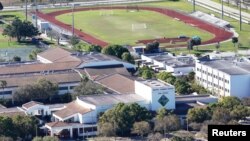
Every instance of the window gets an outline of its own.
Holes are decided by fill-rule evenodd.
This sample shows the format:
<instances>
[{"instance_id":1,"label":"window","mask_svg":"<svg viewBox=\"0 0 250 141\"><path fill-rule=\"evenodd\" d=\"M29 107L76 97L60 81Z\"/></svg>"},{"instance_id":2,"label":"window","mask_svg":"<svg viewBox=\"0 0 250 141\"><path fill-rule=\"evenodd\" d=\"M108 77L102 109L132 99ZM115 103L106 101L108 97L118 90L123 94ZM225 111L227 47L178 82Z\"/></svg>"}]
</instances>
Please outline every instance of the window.
<instances>
[{"instance_id":1,"label":"window","mask_svg":"<svg viewBox=\"0 0 250 141\"><path fill-rule=\"evenodd\" d=\"M11 95L12 93L12 91L2 91L1 90L0 95Z\"/></svg>"},{"instance_id":2,"label":"window","mask_svg":"<svg viewBox=\"0 0 250 141\"><path fill-rule=\"evenodd\" d=\"M92 132L93 130L93 132L96 131L97 131L97 127L88 127L84 128L84 130L85 134L87 132Z\"/></svg>"},{"instance_id":3,"label":"window","mask_svg":"<svg viewBox=\"0 0 250 141\"><path fill-rule=\"evenodd\" d=\"M79 132L82 133L83 133L83 128L79 128Z\"/></svg>"},{"instance_id":4,"label":"window","mask_svg":"<svg viewBox=\"0 0 250 141\"><path fill-rule=\"evenodd\" d=\"M74 86L70 86L70 89L74 89L76 87Z\"/></svg>"},{"instance_id":5,"label":"window","mask_svg":"<svg viewBox=\"0 0 250 141\"><path fill-rule=\"evenodd\" d=\"M68 87L59 87L59 90L68 90Z\"/></svg>"}]
</instances>

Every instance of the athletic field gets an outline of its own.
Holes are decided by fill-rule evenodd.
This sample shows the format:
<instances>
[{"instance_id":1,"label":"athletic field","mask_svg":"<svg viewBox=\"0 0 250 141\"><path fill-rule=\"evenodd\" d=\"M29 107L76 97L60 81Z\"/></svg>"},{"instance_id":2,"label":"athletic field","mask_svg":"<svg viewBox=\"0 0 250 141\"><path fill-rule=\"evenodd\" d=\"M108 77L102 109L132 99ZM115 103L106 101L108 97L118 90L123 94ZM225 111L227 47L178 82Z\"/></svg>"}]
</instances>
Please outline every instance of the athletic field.
<instances>
[{"instance_id":1,"label":"athletic field","mask_svg":"<svg viewBox=\"0 0 250 141\"><path fill-rule=\"evenodd\" d=\"M212 38L213 38L213 34L208 32L192 26L183 22L176 18L169 17L167 16L153 11L139 10L139 12L135 11L127 11L126 9L118 10L107 10L99 9L101 10L82 11L74 13L75 19L75 28L85 32L99 39L107 42L113 44L135 44L138 40L153 39L166 37L167 38L175 38L181 35L191 37L196 35L201 37L203 42ZM64 23L71 25L72 23L72 13L68 13L57 16L56 19Z\"/></svg>"}]
</instances>

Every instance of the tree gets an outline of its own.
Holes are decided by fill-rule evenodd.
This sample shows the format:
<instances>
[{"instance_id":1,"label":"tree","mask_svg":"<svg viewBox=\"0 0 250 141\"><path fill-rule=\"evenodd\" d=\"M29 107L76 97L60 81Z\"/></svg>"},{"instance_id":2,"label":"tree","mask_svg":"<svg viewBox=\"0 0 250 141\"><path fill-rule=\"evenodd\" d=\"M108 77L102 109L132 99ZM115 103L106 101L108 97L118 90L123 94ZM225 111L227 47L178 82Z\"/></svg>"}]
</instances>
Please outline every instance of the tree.
<instances>
[{"instance_id":1,"label":"tree","mask_svg":"<svg viewBox=\"0 0 250 141\"><path fill-rule=\"evenodd\" d=\"M99 135L107 137L115 136L116 134L116 129L115 125L111 123L106 122L102 124L98 124L98 129Z\"/></svg>"},{"instance_id":2,"label":"tree","mask_svg":"<svg viewBox=\"0 0 250 141\"><path fill-rule=\"evenodd\" d=\"M144 49L145 53L155 53L159 52L159 44L160 46L159 42L155 41L151 43L149 43L147 44L145 50Z\"/></svg>"},{"instance_id":3,"label":"tree","mask_svg":"<svg viewBox=\"0 0 250 141\"><path fill-rule=\"evenodd\" d=\"M36 49L32 51L29 55L29 59L32 60L36 60L38 52L39 53L43 51L40 49Z\"/></svg>"},{"instance_id":4,"label":"tree","mask_svg":"<svg viewBox=\"0 0 250 141\"><path fill-rule=\"evenodd\" d=\"M5 35L9 36L13 38L17 38L17 41L20 42L22 38L31 37L33 37L39 34L39 32L37 28L33 26L33 24L31 22L27 21L21 21L20 19L16 18L15 18L11 25L8 25L4 28L3 35Z\"/></svg>"},{"instance_id":5,"label":"tree","mask_svg":"<svg viewBox=\"0 0 250 141\"><path fill-rule=\"evenodd\" d=\"M134 63L134 57L128 52L124 52L122 55L122 60L132 63Z\"/></svg>"},{"instance_id":6,"label":"tree","mask_svg":"<svg viewBox=\"0 0 250 141\"><path fill-rule=\"evenodd\" d=\"M157 119L156 121L154 130L157 131L165 133L164 134L164 136L166 132L167 133L171 131L175 131L179 130L181 126L180 125L180 119L175 115L169 115L167 116L166 116L162 119Z\"/></svg>"},{"instance_id":7,"label":"tree","mask_svg":"<svg viewBox=\"0 0 250 141\"><path fill-rule=\"evenodd\" d=\"M231 120L230 113L228 109L221 108L217 108L214 112L213 110L212 120L219 122L221 122L225 124Z\"/></svg>"},{"instance_id":8,"label":"tree","mask_svg":"<svg viewBox=\"0 0 250 141\"><path fill-rule=\"evenodd\" d=\"M157 78L168 83L172 84L173 85L176 81L176 77L171 74L172 73L166 72L160 72L159 74L158 72Z\"/></svg>"},{"instance_id":9,"label":"tree","mask_svg":"<svg viewBox=\"0 0 250 141\"><path fill-rule=\"evenodd\" d=\"M132 133L134 133L140 135L142 137L145 135L150 133L151 129L150 124L148 122L144 121L139 121L141 122L135 122L133 125Z\"/></svg>"},{"instance_id":10,"label":"tree","mask_svg":"<svg viewBox=\"0 0 250 141\"><path fill-rule=\"evenodd\" d=\"M102 49L102 53L105 54L115 56L121 59L122 58L122 54L126 52L129 52L128 49L123 47L124 46L118 45L111 45Z\"/></svg>"},{"instance_id":11,"label":"tree","mask_svg":"<svg viewBox=\"0 0 250 141\"><path fill-rule=\"evenodd\" d=\"M99 118L99 122L98 125L102 127L104 123L110 123L116 127L116 134L119 135L126 135L130 134L131 128L132 128L134 123L136 122L143 121L149 121L152 117L149 111L144 107L142 107L136 103L130 104L119 103L114 107L112 109L108 110Z\"/></svg>"},{"instance_id":12,"label":"tree","mask_svg":"<svg viewBox=\"0 0 250 141\"><path fill-rule=\"evenodd\" d=\"M181 79L177 79L174 84L175 86L176 92L180 94L188 94L189 93L191 88L189 84L185 81Z\"/></svg>"},{"instance_id":13,"label":"tree","mask_svg":"<svg viewBox=\"0 0 250 141\"><path fill-rule=\"evenodd\" d=\"M0 10L3 10L3 6L1 2L0 3Z\"/></svg>"},{"instance_id":14,"label":"tree","mask_svg":"<svg viewBox=\"0 0 250 141\"><path fill-rule=\"evenodd\" d=\"M244 99L243 97L241 101L244 106L250 106L250 97L244 97Z\"/></svg>"},{"instance_id":15,"label":"tree","mask_svg":"<svg viewBox=\"0 0 250 141\"><path fill-rule=\"evenodd\" d=\"M79 43L80 41L78 37L76 36L72 36L70 39L70 43L73 47Z\"/></svg>"},{"instance_id":16,"label":"tree","mask_svg":"<svg viewBox=\"0 0 250 141\"><path fill-rule=\"evenodd\" d=\"M33 138L33 140L31 141L58 141L60 140L56 137L46 136L42 137L37 137Z\"/></svg>"},{"instance_id":17,"label":"tree","mask_svg":"<svg viewBox=\"0 0 250 141\"><path fill-rule=\"evenodd\" d=\"M155 77L155 74L153 69L148 67L149 66L144 66L138 69L139 76L144 78L145 79L150 79Z\"/></svg>"},{"instance_id":18,"label":"tree","mask_svg":"<svg viewBox=\"0 0 250 141\"><path fill-rule=\"evenodd\" d=\"M166 108L163 107L161 108L157 111L157 115L156 118L159 119L163 119L168 113L166 109Z\"/></svg>"},{"instance_id":19,"label":"tree","mask_svg":"<svg viewBox=\"0 0 250 141\"><path fill-rule=\"evenodd\" d=\"M188 81L194 81L195 77L195 72L191 71L193 72L189 72L187 77L188 79Z\"/></svg>"},{"instance_id":20,"label":"tree","mask_svg":"<svg viewBox=\"0 0 250 141\"><path fill-rule=\"evenodd\" d=\"M3 80L0 80L0 85L3 90L4 90L4 89L7 85L7 81Z\"/></svg>"},{"instance_id":21,"label":"tree","mask_svg":"<svg viewBox=\"0 0 250 141\"><path fill-rule=\"evenodd\" d=\"M15 128L11 118L6 116L2 117L4 116L0 116L0 128L1 126L0 131L0 135L6 136L9 137L14 137L16 133L12 131L15 131Z\"/></svg>"},{"instance_id":22,"label":"tree","mask_svg":"<svg viewBox=\"0 0 250 141\"><path fill-rule=\"evenodd\" d=\"M2 136L0 137L0 141L14 141L12 137L8 137Z\"/></svg>"},{"instance_id":23,"label":"tree","mask_svg":"<svg viewBox=\"0 0 250 141\"><path fill-rule=\"evenodd\" d=\"M14 62L21 62L21 57L17 56L14 56L13 59Z\"/></svg>"},{"instance_id":24,"label":"tree","mask_svg":"<svg viewBox=\"0 0 250 141\"><path fill-rule=\"evenodd\" d=\"M47 30L46 32L48 37L49 36L51 39L52 42L52 38L56 39L57 43L57 45L61 44L59 43L61 36L61 34L56 31L51 29L52 30Z\"/></svg>"},{"instance_id":25,"label":"tree","mask_svg":"<svg viewBox=\"0 0 250 141\"><path fill-rule=\"evenodd\" d=\"M236 37L232 37L232 42L234 45L235 48L235 44L238 43L238 38Z\"/></svg>"},{"instance_id":26,"label":"tree","mask_svg":"<svg viewBox=\"0 0 250 141\"><path fill-rule=\"evenodd\" d=\"M41 100L49 99L53 96L57 94L58 89L58 85L51 82L45 79L39 79L35 84L22 86L18 88L15 92L13 96L13 99L20 102L26 102L28 101L37 99Z\"/></svg>"},{"instance_id":27,"label":"tree","mask_svg":"<svg viewBox=\"0 0 250 141\"><path fill-rule=\"evenodd\" d=\"M207 109L203 108L191 108L193 109L189 109L187 116L188 121L190 122L194 122L201 123L205 121L206 120L212 119L211 118L211 114Z\"/></svg>"},{"instance_id":28,"label":"tree","mask_svg":"<svg viewBox=\"0 0 250 141\"><path fill-rule=\"evenodd\" d=\"M100 85L88 79L84 80L81 80L83 81L79 84L81 85L76 86L74 89L74 93L72 94L74 97L84 95L90 95L99 94L103 94L104 88Z\"/></svg>"},{"instance_id":29,"label":"tree","mask_svg":"<svg viewBox=\"0 0 250 141\"><path fill-rule=\"evenodd\" d=\"M152 133L148 135L148 140L151 141L160 141L163 137L161 133L157 132L156 133Z\"/></svg>"},{"instance_id":30,"label":"tree","mask_svg":"<svg viewBox=\"0 0 250 141\"><path fill-rule=\"evenodd\" d=\"M217 52L220 47L220 42L219 42L215 45L216 51L217 49Z\"/></svg>"},{"instance_id":31,"label":"tree","mask_svg":"<svg viewBox=\"0 0 250 141\"><path fill-rule=\"evenodd\" d=\"M89 52L101 52L102 48L101 46L97 45L86 45L84 49L84 51Z\"/></svg>"},{"instance_id":32,"label":"tree","mask_svg":"<svg viewBox=\"0 0 250 141\"><path fill-rule=\"evenodd\" d=\"M192 137L183 137L175 136L171 138L171 141L193 141L195 139Z\"/></svg>"}]
</instances>

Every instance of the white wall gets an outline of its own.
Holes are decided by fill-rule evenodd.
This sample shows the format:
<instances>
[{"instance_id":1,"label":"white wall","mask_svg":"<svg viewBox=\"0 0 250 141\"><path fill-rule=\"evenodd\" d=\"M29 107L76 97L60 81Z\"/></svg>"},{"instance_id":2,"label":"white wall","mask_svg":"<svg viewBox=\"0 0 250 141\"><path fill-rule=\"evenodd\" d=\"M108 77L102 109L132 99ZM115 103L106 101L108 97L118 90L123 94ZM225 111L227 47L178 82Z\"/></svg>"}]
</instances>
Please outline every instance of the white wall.
<instances>
[{"instance_id":1,"label":"white wall","mask_svg":"<svg viewBox=\"0 0 250 141\"><path fill-rule=\"evenodd\" d=\"M54 63L38 55L37 56L37 60L41 62L42 63L46 64L49 63Z\"/></svg>"},{"instance_id":2,"label":"white wall","mask_svg":"<svg viewBox=\"0 0 250 141\"><path fill-rule=\"evenodd\" d=\"M240 98L247 97L249 97L250 95L250 75L233 75L231 78L231 90L230 92L231 96L236 96Z\"/></svg>"}]
</instances>

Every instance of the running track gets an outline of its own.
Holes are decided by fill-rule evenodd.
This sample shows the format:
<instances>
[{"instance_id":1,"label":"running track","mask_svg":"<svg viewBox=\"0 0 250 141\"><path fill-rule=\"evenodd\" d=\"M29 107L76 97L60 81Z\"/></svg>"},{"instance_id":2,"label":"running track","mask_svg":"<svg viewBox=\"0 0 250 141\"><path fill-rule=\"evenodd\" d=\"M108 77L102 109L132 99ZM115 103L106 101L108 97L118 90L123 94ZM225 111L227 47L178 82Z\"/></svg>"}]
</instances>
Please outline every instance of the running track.
<instances>
[{"instance_id":1,"label":"running track","mask_svg":"<svg viewBox=\"0 0 250 141\"><path fill-rule=\"evenodd\" d=\"M195 26L201 29L211 33L215 36L211 39L201 43L204 45L205 44L210 44L219 42L227 40L233 37L233 33L224 29L210 24L190 16L185 14L183 14L173 10L160 8L150 7L138 7L142 10L154 11L165 15L170 17L179 19L183 22L190 25ZM40 12L38 12L38 17L44 20L54 24L66 30L71 31L72 29L71 25L68 25L55 19L56 16L72 12L72 10L60 10L62 11L57 11L45 14ZM87 42L91 44L99 45L104 47L108 45L108 43L93 36L77 29L75 29L75 33L78 37ZM126 7L116 6L118 7L103 7L83 8L75 9L74 12L81 11L95 10L104 9L126 9ZM175 29L173 30L177 30L179 29Z\"/></svg>"}]
</instances>

